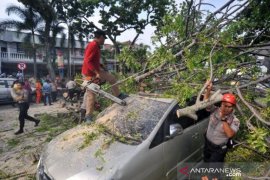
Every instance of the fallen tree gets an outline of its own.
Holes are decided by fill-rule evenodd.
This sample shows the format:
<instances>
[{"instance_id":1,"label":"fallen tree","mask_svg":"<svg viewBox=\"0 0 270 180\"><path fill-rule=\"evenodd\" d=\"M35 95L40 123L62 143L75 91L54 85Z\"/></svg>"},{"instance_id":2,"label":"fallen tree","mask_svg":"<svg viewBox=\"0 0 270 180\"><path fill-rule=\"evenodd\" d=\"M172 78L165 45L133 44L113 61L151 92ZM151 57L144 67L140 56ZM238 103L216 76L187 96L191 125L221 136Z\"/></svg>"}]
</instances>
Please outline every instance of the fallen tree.
<instances>
[{"instance_id":1,"label":"fallen tree","mask_svg":"<svg viewBox=\"0 0 270 180\"><path fill-rule=\"evenodd\" d=\"M262 71L257 56L264 57L266 62L270 54L266 50L269 46L269 32L264 25L270 17L269 13L264 12L263 8L270 4L266 1L242 1L230 0L215 11L211 13L205 14L203 7L209 5L202 2L188 1L182 3L179 9L175 7L166 15L157 27L155 38L155 43L160 45L148 59L146 63L148 70L140 72L119 82L135 90L141 81L145 85L145 91L139 93L144 95L172 97L178 99L181 105L185 105L186 99L190 98L197 94L196 104L177 110L178 116L188 116L196 120L196 111L203 109L220 101L223 93L228 92L235 93L239 100L237 105L236 112L243 125L242 129L247 132L245 138L256 141L252 146L254 149L256 145L260 151L264 153L270 150L265 149L266 142L254 140L251 135L253 132L258 133L258 137L264 139L269 136L270 114L270 107L262 108L255 103L255 99L262 98L269 102L270 100L269 85L269 75ZM212 97L206 101L199 101L206 87L204 86L206 79L210 79L213 83L216 91ZM133 79L134 81L124 84L126 79ZM259 12L262 14L254 14L253 11ZM261 15L266 19L260 19Z\"/></svg>"}]
</instances>

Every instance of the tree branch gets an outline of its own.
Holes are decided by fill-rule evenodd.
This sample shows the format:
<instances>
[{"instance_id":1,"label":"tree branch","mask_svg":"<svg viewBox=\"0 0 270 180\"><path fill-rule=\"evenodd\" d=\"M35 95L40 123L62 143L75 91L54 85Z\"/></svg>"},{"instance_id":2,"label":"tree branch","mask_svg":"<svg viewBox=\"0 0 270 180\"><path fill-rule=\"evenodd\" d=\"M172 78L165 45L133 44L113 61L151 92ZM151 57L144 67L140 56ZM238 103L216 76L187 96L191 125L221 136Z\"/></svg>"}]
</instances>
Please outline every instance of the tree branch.
<instances>
[{"instance_id":1,"label":"tree branch","mask_svg":"<svg viewBox=\"0 0 270 180\"><path fill-rule=\"evenodd\" d=\"M178 118L182 116L186 116L191 118L195 120L197 120L197 118L196 111L200 110L205 109L205 108L210 106L221 101L222 99L222 93L221 95L220 90L217 90L209 99L202 101L201 101L195 104L196 105L188 106L188 107L177 110L177 114Z\"/></svg>"},{"instance_id":2,"label":"tree branch","mask_svg":"<svg viewBox=\"0 0 270 180\"><path fill-rule=\"evenodd\" d=\"M205 28L208 23L214 16L220 12L225 8L235 1L236 0L231 0L224 5L209 16L199 30L200 33L204 28Z\"/></svg>"},{"instance_id":3,"label":"tree branch","mask_svg":"<svg viewBox=\"0 0 270 180\"><path fill-rule=\"evenodd\" d=\"M212 83L213 77L213 71L212 60L213 50L214 50L216 46L218 41L216 41L213 47L210 52L209 59L210 71L210 75L209 79ZM202 88L197 97L196 102L197 104L200 100L200 98L205 89L206 89L207 85L208 84L204 84L203 88Z\"/></svg>"},{"instance_id":4,"label":"tree branch","mask_svg":"<svg viewBox=\"0 0 270 180\"><path fill-rule=\"evenodd\" d=\"M240 90L237 86L236 88L238 95L238 96L242 101L254 115L255 117L263 123L269 126L270 124L270 122L265 121L255 109L251 106L250 106L248 102L246 101L245 100L242 95Z\"/></svg>"}]
</instances>

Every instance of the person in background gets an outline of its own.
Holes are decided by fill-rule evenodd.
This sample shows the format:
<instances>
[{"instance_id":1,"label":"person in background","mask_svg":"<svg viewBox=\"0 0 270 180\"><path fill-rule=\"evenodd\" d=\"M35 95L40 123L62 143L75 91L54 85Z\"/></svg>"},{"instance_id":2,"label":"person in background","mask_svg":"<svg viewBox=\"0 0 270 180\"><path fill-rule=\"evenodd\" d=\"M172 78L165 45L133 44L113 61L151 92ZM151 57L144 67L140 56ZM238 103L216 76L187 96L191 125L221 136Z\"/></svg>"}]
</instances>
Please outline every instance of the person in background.
<instances>
[{"instance_id":1,"label":"person in background","mask_svg":"<svg viewBox=\"0 0 270 180\"><path fill-rule=\"evenodd\" d=\"M20 134L24 132L24 128L25 120L26 119L35 123L35 126L38 126L40 120L34 118L28 115L29 104L28 101L28 92L23 87L24 83L23 82L15 81L11 90L11 95L15 102L16 101L18 103L19 111L19 118L20 126L19 130L14 134L16 135Z\"/></svg>"},{"instance_id":2,"label":"person in background","mask_svg":"<svg viewBox=\"0 0 270 180\"><path fill-rule=\"evenodd\" d=\"M43 98L45 107L46 106L48 101L49 105L52 105L51 100L51 96L52 88L50 84L50 81L48 80L47 79L43 85L42 90L42 91L44 99Z\"/></svg>"},{"instance_id":3,"label":"person in background","mask_svg":"<svg viewBox=\"0 0 270 180\"><path fill-rule=\"evenodd\" d=\"M66 86L65 80L66 81L67 80L63 79L62 79L60 83L60 86L63 90Z\"/></svg>"},{"instance_id":4,"label":"person in background","mask_svg":"<svg viewBox=\"0 0 270 180\"><path fill-rule=\"evenodd\" d=\"M21 82L23 82L23 73L20 71L18 71L16 75L16 78Z\"/></svg>"},{"instance_id":5,"label":"person in background","mask_svg":"<svg viewBox=\"0 0 270 180\"><path fill-rule=\"evenodd\" d=\"M32 97L32 89L29 81L27 80L29 79L25 79L23 88L26 90L27 90L28 94L28 102L31 103Z\"/></svg>"},{"instance_id":6,"label":"person in background","mask_svg":"<svg viewBox=\"0 0 270 180\"><path fill-rule=\"evenodd\" d=\"M39 79L38 78L35 85L36 89L36 103L39 104L41 100L42 92L42 87L41 83Z\"/></svg>"},{"instance_id":7,"label":"person in background","mask_svg":"<svg viewBox=\"0 0 270 180\"><path fill-rule=\"evenodd\" d=\"M42 77L41 80L42 85L45 83L46 79L46 77Z\"/></svg>"},{"instance_id":8,"label":"person in background","mask_svg":"<svg viewBox=\"0 0 270 180\"><path fill-rule=\"evenodd\" d=\"M52 88L51 97L52 95L52 102L55 102L57 97L57 86L55 82L51 82L50 84Z\"/></svg>"},{"instance_id":9,"label":"person in background","mask_svg":"<svg viewBox=\"0 0 270 180\"><path fill-rule=\"evenodd\" d=\"M74 96L74 94L76 91L75 87L76 89L76 81L75 83L74 78L72 78L67 82L66 87L68 89L68 93L70 100L72 100Z\"/></svg>"},{"instance_id":10,"label":"person in background","mask_svg":"<svg viewBox=\"0 0 270 180\"><path fill-rule=\"evenodd\" d=\"M55 82L57 86L57 87L61 87L61 80L59 76L56 76L55 81Z\"/></svg>"}]
</instances>

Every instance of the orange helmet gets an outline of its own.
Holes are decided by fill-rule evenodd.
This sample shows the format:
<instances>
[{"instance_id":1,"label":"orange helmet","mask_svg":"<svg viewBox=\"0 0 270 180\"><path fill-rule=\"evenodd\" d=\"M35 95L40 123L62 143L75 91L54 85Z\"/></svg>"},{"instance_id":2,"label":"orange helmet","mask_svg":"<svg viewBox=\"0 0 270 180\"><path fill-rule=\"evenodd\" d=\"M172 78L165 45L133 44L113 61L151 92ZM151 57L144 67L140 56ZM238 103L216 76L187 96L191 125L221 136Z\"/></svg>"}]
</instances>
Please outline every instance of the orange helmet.
<instances>
[{"instance_id":1,"label":"orange helmet","mask_svg":"<svg viewBox=\"0 0 270 180\"><path fill-rule=\"evenodd\" d=\"M230 104L236 105L236 98L233 94L227 93L228 94L224 94L222 98L222 101L225 102L232 103Z\"/></svg>"}]
</instances>

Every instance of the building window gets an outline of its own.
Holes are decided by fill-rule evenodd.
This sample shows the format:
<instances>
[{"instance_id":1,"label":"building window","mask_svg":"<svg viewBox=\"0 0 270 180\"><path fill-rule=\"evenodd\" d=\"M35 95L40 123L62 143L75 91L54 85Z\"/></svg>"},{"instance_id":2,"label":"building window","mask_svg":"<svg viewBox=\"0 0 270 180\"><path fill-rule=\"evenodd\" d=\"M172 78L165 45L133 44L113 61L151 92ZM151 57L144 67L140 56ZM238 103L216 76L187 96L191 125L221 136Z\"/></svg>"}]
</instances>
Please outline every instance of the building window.
<instances>
[{"instance_id":1,"label":"building window","mask_svg":"<svg viewBox=\"0 0 270 180\"><path fill-rule=\"evenodd\" d=\"M83 56L84 54L84 49L80 49L80 55Z\"/></svg>"},{"instance_id":2,"label":"building window","mask_svg":"<svg viewBox=\"0 0 270 180\"><path fill-rule=\"evenodd\" d=\"M24 51L22 47L22 44L21 43L17 43L17 52L20 53L24 53Z\"/></svg>"},{"instance_id":3,"label":"building window","mask_svg":"<svg viewBox=\"0 0 270 180\"><path fill-rule=\"evenodd\" d=\"M7 48L5 47L1 47L1 52L7 52Z\"/></svg>"}]
</instances>

